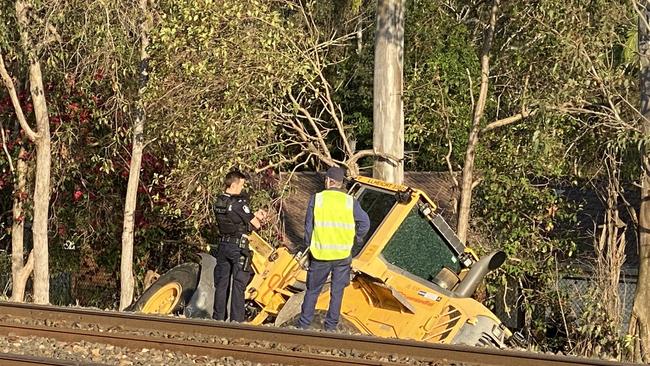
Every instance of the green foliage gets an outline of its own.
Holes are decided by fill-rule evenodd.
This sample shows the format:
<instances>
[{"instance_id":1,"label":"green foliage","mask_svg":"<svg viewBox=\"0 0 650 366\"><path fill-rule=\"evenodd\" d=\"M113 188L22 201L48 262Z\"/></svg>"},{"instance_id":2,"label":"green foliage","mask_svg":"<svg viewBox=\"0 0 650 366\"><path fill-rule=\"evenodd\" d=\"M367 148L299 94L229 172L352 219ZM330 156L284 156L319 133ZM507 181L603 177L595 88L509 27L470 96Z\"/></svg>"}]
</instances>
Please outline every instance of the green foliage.
<instances>
[{"instance_id":1,"label":"green foliage","mask_svg":"<svg viewBox=\"0 0 650 366\"><path fill-rule=\"evenodd\" d=\"M581 313L575 322L570 323L572 327L569 331L571 338L575 339L575 348L574 352L580 355L588 357L597 357L615 359L620 359L626 353L631 353L633 349L628 337L622 335L626 333L621 331L621 325L613 317L605 307L605 304L601 301L599 291L592 289L580 297L584 300ZM569 303L571 294L565 294L565 301Z\"/></svg>"},{"instance_id":2,"label":"green foliage","mask_svg":"<svg viewBox=\"0 0 650 366\"><path fill-rule=\"evenodd\" d=\"M540 111L535 117L482 135L476 163L482 183L477 188L473 207L475 238L480 241L469 244L485 249L504 249L511 259L497 275L491 289L503 285L508 278L522 284L527 313L535 319L527 325L535 329L543 347L556 347L552 342L544 343L545 317L534 317L545 309L557 311L557 293L553 290L558 271L564 273L566 260L576 256L579 235L576 225L579 204L567 200L561 193L563 189L573 189L602 174L601 159L608 146L616 144L625 155L624 176L631 181L637 172L636 132L620 123L638 119L630 105L636 105L638 97L630 86L635 85L629 50L635 27L634 15L625 4L596 1L588 2L547 0L540 2L502 2L491 56L490 85L483 125L519 113L523 108ZM447 170L445 158L452 146L450 158L453 168L461 170L473 108L471 94L477 97L480 79L479 56L490 3L418 1L408 1L406 15L404 70L405 150L409 152L407 170ZM353 125L359 148L372 147L372 105L373 23L364 33L364 47L359 55L352 52L333 77L337 85L345 85L337 91L349 120ZM560 109L568 106L585 108L582 112L569 114ZM619 121L612 117L612 107L622 116Z\"/></svg>"},{"instance_id":3,"label":"green foliage","mask_svg":"<svg viewBox=\"0 0 650 366\"><path fill-rule=\"evenodd\" d=\"M627 39L623 47L622 61L626 63L632 64L636 64L636 61L638 57L639 48L638 45L638 32L635 28L631 28L626 32Z\"/></svg>"},{"instance_id":4,"label":"green foliage","mask_svg":"<svg viewBox=\"0 0 650 366\"><path fill-rule=\"evenodd\" d=\"M0 52L5 56L5 52L10 48L9 45L17 39L17 35L15 25L15 10L13 5L11 2L5 1L0 4Z\"/></svg>"},{"instance_id":5,"label":"green foliage","mask_svg":"<svg viewBox=\"0 0 650 366\"><path fill-rule=\"evenodd\" d=\"M307 90L321 90L316 69L322 68L342 108L347 130L355 137L357 150L372 148L373 131L374 0L344 0L305 3L312 18L304 16L295 3L266 0L164 0L156 4L149 54L149 82L144 90L146 142L136 216L136 269L141 277L148 268L164 270L184 260L212 237L210 205L214 196L222 190L222 176L235 165L249 172L266 165L278 153L289 157L295 151L276 116L295 118L297 106L287 99L288 92L301 96L304 107L318 115L318 96ZM581 207L561 192L597 183L603 176L602 156L613 151L619 156L622 183L634 182L639 172L639 152L646 142L638 130L636 66L636 16L625 2L547 0L502 2L491 57L490 84L483 125L527 110L538 112L535 116L481 135L476 164L481 183L474 194L471 245L482 251L504 249L511 259L492 277L488 287L490 294L507 282L521 284L529 328L543 349L565 349L566 337L544 340L549 317L558 321L562 296L556 289L557 280L583 243L576 223ZM139 27L142 18L133 1L38 2L34 14L49 14L48 22L34 22L31 32L51 41L39 44L53 133L53 184L51 246L53 271L117 272L125 185L129 170L132 111L138 97ZM447 153L454 170L461 170L480 77L479 58L490 2L408 0L406 12L404 71L406 170L447 170ZM0 4L0 50L17 82L23 104L30 105L24 77L26 66L20 47L12 1ZM621 340L607 334L614 329L596 305L580 317L568 319L568 329L586 340L585 349L597 344L605 348L618 348ZM0 216L0 228L10 228L11 190L5 155L0 153ZM16 158L20 138L4 91L0 93L0 117L10 132L12 158ZM264 176L253 180L253 207L265 206L274 196L268 189L274 176ZM315 47L320 42L347 33L355 34L344 47ZM338 154L335 138L327 137L334 155ZM312 64L314 54L322 56L323 65ZM9 236L0 233L0 240L6 248ZM73 242L76 255L63 248ZM591 326L603 320L605 328ZM50 23L56 34L44 27ZM317 33L308 23L317 24Z\"/></svg>"},{"instance_id":6,"label":"green foliage","mask_svg":"<svg viewBox=\"0 0 650 366\"><path fill-rule=\"evenodd\" d=\"M313 69L301 53L306 49L308 36L291 15L291 5L280 5L272 1L258 1L244 2L231 0L220 2L170 1L160 3L161 19L152 36L150 83L146 93L148 117L163 153L162 158L173 165L170 174L162 178L166 186L166 193L169 200L168 214L186 219L197 229L206 222L210 214L209 207L214 196L223 189L221 181L224 174L234 166L251 171L266 159L275 133L268 111L288 105L284 94L303 77L308 78Z\"/></svg>"},{"instance_id":7,"label":"green foliage","mask_svg":"<svg viewBox=\"0 0 650 366\"><path fill-rule=\"evenodd\" d=\"M485 172L485 183L481 185L477 192L479 212L477 226L494 244L482 243L492 250L494 245L504 250L512 260L504 266L504 273L515 278L530 277L545 281L547 277L556 270L556 258L565 259L571 257L575 251L575 234L571 229L576 223L576 207L568 202L546 183L536 184L524 175L502 175L495 169Z\"/></svg>"},{"instance_id":8,"label":"green foliage","mask_svg":"<svg viewBox=\"0 0 650 366\"><path fill-rule=\"evenodd\" d=\"M415 158L411 160L407 168L421 170L446 170L445 158L450 143L454 147L463 146L466 142L472 114L468 77L476 78L480 69L477 56L474 48L468 46L472 38L471 29L465 24L456 22L452 15L439 10L439 5L434 2L413 2L413 7L408 9L406 25L405 58L405 139L406 149L418 151ZM457 148L452 153L453 161L462 161L465 152ZM432 14L436 15L435 25L431 23Z\"/></svg>"},{"instance_id":9,"label":"green foliage","mask_svg":"<svg viewBox=\"0 0 650 366\"><path fill-rule=\"evenodd\" d=\"M457 22L454 14L443 12L439 3L434 1L408 1L406 5L404 66L405 151L416 151L407 158L407 170L446 170L445 156L448 149L447 130L452 144L454 161L462 159L463 151L457 147L466 144L468 126L471 119L471 102L469 93L468 70L474 79L478 74L478 59L475 48L471 44L474 36L467 24ZM374 34L375 4L368 4L365 9L363 40L353 40L345 61L335 66L330 75L333 85L342 85L336 91L357 142L357 149L372 149ZM356 42L361 42L361 53L355 52Z\"/></svg>"},{"instance_id":10,"label":"green foliage","mask_svg":"<svg viewBox=\"0 0 650 366\"><path fill-rule=\"evenodd\" d=\"M509 277L524 284L524 306L532 313L536 308L544 308L545 301L553 301L553 298L547 298L546 291L553 286L557 270L565 271L565 261L575 255L576 247L576 233L570 228L575 227L577 207L556 194L551 188L541 189L525 178L515 179L508 177L500 177L488 184L482 185L477 195L481 203L481 211L478 216L485 217L476 224L481 232L494 243L481 243L482 248L499 249L504 250L510 259L499 272L501 278L497 280L496 286L504 285ZM495 213L489 215L490 210Z\"/></svg>"}]
</instances>

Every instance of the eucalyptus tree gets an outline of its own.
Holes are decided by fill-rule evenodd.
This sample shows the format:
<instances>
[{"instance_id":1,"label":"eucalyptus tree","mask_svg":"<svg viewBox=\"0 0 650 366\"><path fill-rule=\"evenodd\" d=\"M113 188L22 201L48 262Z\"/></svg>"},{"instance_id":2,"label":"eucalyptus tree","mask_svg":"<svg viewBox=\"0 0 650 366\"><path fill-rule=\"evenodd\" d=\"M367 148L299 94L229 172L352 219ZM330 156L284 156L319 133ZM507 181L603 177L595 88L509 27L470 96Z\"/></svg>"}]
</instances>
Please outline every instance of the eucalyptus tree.
<instances>
[{"instance_id":1,"label":"eucalyptus tree","mask_svg":"<svg viewBox=\"0 0 650 366\"><path fill-rule=\"evenodd\" d=\"M371 149L355 152L348 142L346 125L325 70L338 60L330 60L330 53L351 39L349 34L337 35L323 32L317 25L313 12L318 8L318 2L276 1L206 1L200 5L187 1L160 1L161 22L152 30L150 83L145 98L149 107L148 118L156 144L164 149L164 157L172 166L170 174L158 178L167 186L165 197L159 196L153 199L168 201L167 211L170 216L179 218L190 227L199 230L210 221L211 200L221 189L221 179L228 170L235 167L253 172L284 166L350 165L352 171L359 157L375 155ZM335 145L341 146L342 154L334 155Z\"/></svg>"},{"instance_id":2,"label":"eucalyptus tree","mask_svg":"<svg viewBox=\"0 0 650 366\"><path fill-rule=\"evenodd\" d=\"M49 273L48 250L48 220L50 193L51 141L47 102L43 82L40 57L42 51L55 36L47 26L39 30L45 33L45 37L40 39L33 34L39 27L38 20L44 20L33 13L35 4L24 1L15 1L15 19L13 23L18 29L20 40L20 50L15 50L9 57L21 57L16 55L20 53L25 55L28 72L30 91L36 128L31 127L24 112L24 107L19 101L14 82L5 65L3 56L4 52L0 53L0 73L6 88L10 96L18 120L25 135L36 147L36 173L33 206L34 213L32 234L34 245L34 303L49 304ZM5 18L3 23L7 23L10 19Z\"/></svg>"},{"instance_id":3,"label":"eucalyptus tree","mask_svg":"<svg viewBox=\"0 0 650 366\"><path fill-rule=\"evenodd\" d=\"M4 83L11 98L16 115L26 137L33 142L36 149L36 169L33 199L34 281L34 302L49 303L49 244L48 221L50 217L50 199L53 183L51 179L52 167L57 168L56 175L64 174L66 168L58 161L67 149L58 144L52 150L51 122L49 116L54 113L69 114L75 110L60 112L67 107L78 108L74 105L66 106L56 99L57 92L68 89L80 94L88 91L75 88L84 84L97 86L98 74L107 74L112 85L101 92L109 91L106 106L113 106L113 113L129 107L123 103L123 91L128 70L118 66L122 63L128 65L131 30L127 28L130 17L112 17L112 15L124 15L124 2L48 1L35 2L17 1L9 5L3 2L2 24L8 31L3 31L0 54L12 63L0 64ZM26 72L29 78L30 100L20 100L16 86L22 72ZM68 123L60 124L61 120L57 115L57 131L73 131L78 127ZM36 128L32 129L29 122L29 109L33 109ZM13 255L22 256L22 249L16 246ZM14 12L7 12L7 8L13 8ZM122 26L114 28L115 22ZM53 154L57 160L52 161Z\"/></svg>"},{"instance_id":4,"label":"eucalyptus tree","mask_svg":"<svg viewBox=\"0 0 650 366\"><path fill-rule=\"evenodd\" d=\"M144 130L146 114L143 98L148 78L148 70L149 56L148 51L150 30L153 25L153 12L149 0L139 0L139 4L141 23L139 29L139 78L137 98L134 102L135 106L134 110L133 137L129 175L125 200L121 252L120 289L120 302L119 309L122 310L132 303L134 290L133 265L134 226L138 187L140 179L140 172L144 147Z\"/></svg>"},{"instance_id":5,"label":"eucalyptus tree","mask_svg":"<svg viewBox=\"0 0 650 366\"><path fill-rule=\"evenodd\" d=\"M469 246L503 248L513 259L500 272L521 285L527 314L559 303L553 299L556 274L563 266L556 259L576 255L576 207L569 204L556 188L590 182L585 177L602 178L604 166L600 161L608 146L625 146L625 152L638 141L639 130L636 116L628 105L635 105L636 96L629 92L634 84L629 64L620 60L631 24L632 9L627 3L564 1L520 2L500 1L493 13L495 2L413 0L406 3L408 11L405 27L404 88L406 168L412 170L448 170L466 175L465 194L474 192L462 205L465 213L461 218ZM371 146L372 136L372 84L372 31L365 31L363 39L370 44L358 55L350 53L348 61L340 66L333 78L341 87L338 91L346 115L353 120L358 145ZM493 39L485 51L490 30Z\"/></svg>"}]
</instances>

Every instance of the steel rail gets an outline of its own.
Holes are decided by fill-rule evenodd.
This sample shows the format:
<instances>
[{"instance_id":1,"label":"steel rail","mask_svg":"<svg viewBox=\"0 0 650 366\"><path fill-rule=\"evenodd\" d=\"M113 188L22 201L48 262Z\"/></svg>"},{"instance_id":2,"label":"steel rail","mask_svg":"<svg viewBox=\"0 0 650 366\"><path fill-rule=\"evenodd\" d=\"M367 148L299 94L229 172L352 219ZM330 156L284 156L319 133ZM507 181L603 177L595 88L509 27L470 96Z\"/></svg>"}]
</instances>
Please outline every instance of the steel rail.
<instances>
[{"instance_id":1,"label":"steel rail","mask_svg":"<svg viewBox=\"0 0 650 366\"><path fill-rule=\"evenodd\" d=\"M422 360L470 363L484 365L495 365L568 366L618 366L634 364L603 360L543 354L531 352L439 344L356 335L345 335L333 333L297 330L293 329L220 322L209 320L179 318L62 307L0 302L0 314L37 319L64 320L109 326L134 328L167 332L204 335L236 339L246 339L260 341L266 341L284 344L294 344L334 349L350 349L372 353L391 354L398 354ZM246 347L245 354L256 348ZM235 346L229 346L230 351Z\"/></svg>"},{"instance_id":2,"label":"steel rail","mask_svg":"<svg viewBox=\"0 0 650 366\"><path fill-rule=\"evenodd\" d=\"M346 358L308 353L288 351L270 350L259 348L230 345L185 341L155 337L141 336L64 328L58 328L7 323L0 323L0 333L21 336L32 336L50 338L68 342L78 342L82 341L115 345L120 347L141 349L146 348L154 348L169 351L181 352L200 356L221 357L233 357L237 359L265 363L277 363L291 365L335 366L350 365L366 366L370 365L393 366L398 364L371 360L352 358Z\"/></svg>"},{"instance_id":3,"label":"steel rail","mask_svg":"<svg viewBox=\"0 0 650 366\"><path fill-rule=\"evenodd\" d=\"M77 366L81 365L88 366L101 366L106 364L91 363L87 362L76 361L60 360L23 355L4 353L0 353L0 365L5 366L32 366L36 365L49 366Z\"/></svg>"}]
</instances>

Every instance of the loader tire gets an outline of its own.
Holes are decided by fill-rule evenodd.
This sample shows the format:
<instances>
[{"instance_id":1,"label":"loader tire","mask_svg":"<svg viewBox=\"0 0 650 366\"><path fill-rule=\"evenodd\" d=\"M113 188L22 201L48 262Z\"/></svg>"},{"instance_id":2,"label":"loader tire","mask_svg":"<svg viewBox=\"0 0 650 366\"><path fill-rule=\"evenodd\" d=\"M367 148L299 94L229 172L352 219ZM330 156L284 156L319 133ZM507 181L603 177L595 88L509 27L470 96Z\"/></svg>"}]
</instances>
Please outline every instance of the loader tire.
<instances>
[{"instance_id":1,"label":"loader tire","mask_svg":"<svg viewBox=\"0 0 650 366\"><path fill-rule=\"evenodd\" d=\"M138 300L124 310L151 314L175 314L181 311L190 300L197 287L199 278L199 265L196 263L184 263L173 268L163 275L146 290Z\"/></svg>"}]
</instances>

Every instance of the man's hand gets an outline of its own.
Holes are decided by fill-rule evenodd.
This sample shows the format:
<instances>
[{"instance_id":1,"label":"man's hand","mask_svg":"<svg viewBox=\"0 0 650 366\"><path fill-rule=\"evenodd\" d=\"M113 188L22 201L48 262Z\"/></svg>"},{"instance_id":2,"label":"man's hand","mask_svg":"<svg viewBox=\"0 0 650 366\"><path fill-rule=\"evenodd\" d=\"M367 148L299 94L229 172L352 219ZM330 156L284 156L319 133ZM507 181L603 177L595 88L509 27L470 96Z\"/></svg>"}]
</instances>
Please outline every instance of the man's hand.
<instances>
[{"instance_id":1,"label":"man's hand","mask_svg":"<svg viewBox=\"0 0 650 366\"><path fill-rule=\"evenodd\" d=\"M268 214L265 210L259 209L254 214L253 220L252 218L250 222L255 228L256 229L260 229L263 224L265 224L265 222L268 216Z\"/></svg>"},{"instance_id":2,"label":"man's hand","mask_svg":"<svg viewBox=\"0 0 650 366\"><path fill-rule=\"evenodd\" d=\"M258 209L254 214L254 215L260 222L264 222L267 219L268 215L267 211L266 211L262 209Z\"/></svg>"}]
</instances>

